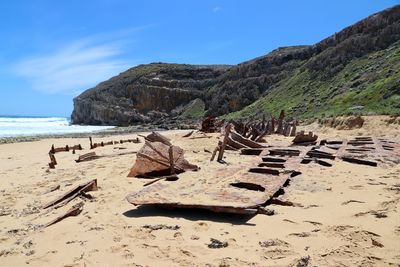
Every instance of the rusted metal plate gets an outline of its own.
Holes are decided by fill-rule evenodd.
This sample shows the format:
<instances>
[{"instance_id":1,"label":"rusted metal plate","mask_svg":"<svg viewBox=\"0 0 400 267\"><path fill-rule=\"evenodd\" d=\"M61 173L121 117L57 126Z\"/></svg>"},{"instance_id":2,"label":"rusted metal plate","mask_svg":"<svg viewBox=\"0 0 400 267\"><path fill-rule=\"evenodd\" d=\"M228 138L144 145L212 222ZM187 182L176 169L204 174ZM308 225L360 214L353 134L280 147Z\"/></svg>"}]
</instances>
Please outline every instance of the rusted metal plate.
<instances>
[{"instance_id":1,"label":"rusted metal plate","mask_svg":"<svg viewBox=\"0 0 400 267\"><path fill-rule=\"evenodd\" d=\"M273 196L279 189L283 187L290 175L290 174L275 175L267 173L257 173L249 172L247 168L243 166L237 166L235 167L223 167L216 172L212 177L205 179L201 179L202 173L199 172L189 178L181 179L173 183L161 181L146 187L138 192L134 192L127 196L128 202L135 205L157 205L184 208L199 208L211 210L217 212L244 213L256 213L258 208Z\"/></svg>"},{"instance_id":2,"label":"rusted metal plate","mask_svg":"<svg viewBox=\"0 0 400 267\"><path fill-rule=\"evenodd\" d=\"M169 149L172 147L172 153L174 170L178 173L188 170L196 170L199 168L195 165L191 164L186 160L184 158L184 150L177 146L170 146L160 142L150 142L146 141L144 145L137 153L137 157L134 165L127 177L153 177L168 174L170 174L171 166Z\"/></svg>"},{"instance_id":3,"label":"rusted metal plate","mask_svg":"<svg viewBox=\"0 0 400 267\"><path fill-rule=\"evenodd\" d=\"M98 190L97 183L97 178L86 183L77 186L64 194L56 199L48 203L43 206L44 209L54 206L57 208L62 206L66 204L76 197L83 193L91 191L96 191Z\"/></svg>"},{"instance_id":4,"label":"rusted metal plate","mask_svg":"<svg viewBox=\"0 0 400 267\"><path fill-rule=\"evenodd\" d=\"M154 205L167 207L188 208L199 208L206 209L216 212L224 212L244 214L251 214L258 213L261 209L262 205L272 198L277 191L282 188L290 177L299 174L298 170L299 164L316 163L326 167L333 165L325 159L335 160L340 159L348 162L376 166L368 157L395 162L400 160L400 145L395 141L373 138L360 138L350 139L350 146L347 140L324 140L313 146L288 146L280 143L276 146L272 146L262 149L256 149L259 156L255 156L255 161L249 165L231 166L224 166L212 173L203 170L174 182L159 181L127 196L127 200L133 205ZM353 152L357 152L356 156L349 157ZM334 149L328 146L335 145ZM351 149L359 149L355 151Z\"/></svg>"}]
</instances>

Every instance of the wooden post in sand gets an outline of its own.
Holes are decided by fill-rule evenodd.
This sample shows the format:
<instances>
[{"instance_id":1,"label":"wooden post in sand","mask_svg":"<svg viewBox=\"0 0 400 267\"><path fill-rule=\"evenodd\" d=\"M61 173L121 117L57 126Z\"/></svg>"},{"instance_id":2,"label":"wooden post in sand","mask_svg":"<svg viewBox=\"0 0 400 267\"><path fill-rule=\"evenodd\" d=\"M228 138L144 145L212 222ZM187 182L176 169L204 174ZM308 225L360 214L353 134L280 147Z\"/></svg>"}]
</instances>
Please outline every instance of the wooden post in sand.
<instances>
[{"instance_id":1,"label":"wooden post in sand","mask_svg":"<svg viewBox=\"0 0 400 267\"><path fill-rule=\"evenodd\" d=\"M173 146L171 146L173 145L169 146L169 153L170 169L170 173L171 175L175 174L174 160L173 157Z\"/></svg>"},{"instance_id":2,"label":"wooden post in sand","mask_svg":"<svg viewBox=\"0 0 400 267\"><path fill-rule=\"evenodd\" d=\"M225 132L224 139L220 148L217 160L220 161L222 161L224 150L225 150L229 135L231 130L231 126L232 126L229 122L225 128Z\"/></svg>"}]
</instances>

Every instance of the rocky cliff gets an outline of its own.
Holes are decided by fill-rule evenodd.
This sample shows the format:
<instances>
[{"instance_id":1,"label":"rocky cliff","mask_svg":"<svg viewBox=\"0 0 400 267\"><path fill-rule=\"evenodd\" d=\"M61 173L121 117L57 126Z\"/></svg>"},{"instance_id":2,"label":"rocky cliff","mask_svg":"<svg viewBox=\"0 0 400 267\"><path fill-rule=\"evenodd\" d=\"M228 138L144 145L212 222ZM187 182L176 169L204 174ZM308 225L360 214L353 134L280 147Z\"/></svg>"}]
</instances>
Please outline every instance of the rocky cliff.
<instances>
[{"instance_id":1,"label":"rocky cliff","mask_svg":"<svg viewBox=\"0 0 400 267\"><path fill-rule=\"evenodd\" d=\"M156 120L162 118L181 118L187 115L197 117L205 114L220 115L228 114L228 118L240 117L265 113L275 113L284 108L290 116L303 117L339 115L353 112L370 113L400 114L400 6L398 5L367 18L313 45L279 48L264 56L233 66L200 66L157 63L135 67L85 92L74 99L73 123L125 125Z\"/></svg>"},{"instance_id":2,"label":"rocky cliff","mask_svg":"<svg viewBox=\"0 0 400 267\"><path fill-rule=\"evenodd\" d=\"M226 71L230 67L221 65L199 66L180 64L153 63L146 65L140 65L130 69L86 91L74 99L74 109L71 117L73 124L99 124L123 126L140 123L149 123L157 120L170 118L178 115L184 111L184 107L194 100L203 98L206 89L214 85L216 78Z\"/></svg>"}]
</instances>

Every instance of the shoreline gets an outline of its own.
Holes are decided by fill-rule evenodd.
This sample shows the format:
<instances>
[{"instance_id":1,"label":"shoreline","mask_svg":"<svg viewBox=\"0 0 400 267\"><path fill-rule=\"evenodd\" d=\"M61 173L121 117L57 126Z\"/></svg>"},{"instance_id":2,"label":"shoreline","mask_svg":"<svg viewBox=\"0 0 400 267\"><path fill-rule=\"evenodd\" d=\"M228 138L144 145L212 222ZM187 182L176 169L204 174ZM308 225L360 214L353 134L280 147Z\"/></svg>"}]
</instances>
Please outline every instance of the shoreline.
<instances>
[{"instance_id":1,"label":"shoreline","mask_svg":"<svg viewBox=\"0 0 400 267\"><path fill-rule=\"evenodd\" d=\"M90 136L101 137L111 136L118 135L125 135L143 132L159 131L180 130L192 130L195 128L185 127L172 127L169 129L167 129L155 126L141 125L137 125L135 126L119 127L91 132L79 133L50 134L43 134L20 136L4 137L0 137L0 145L7 144L26 142L39 141L45 139L52 139L75 138L85 138Z\"/></svg>"}]
</instances>

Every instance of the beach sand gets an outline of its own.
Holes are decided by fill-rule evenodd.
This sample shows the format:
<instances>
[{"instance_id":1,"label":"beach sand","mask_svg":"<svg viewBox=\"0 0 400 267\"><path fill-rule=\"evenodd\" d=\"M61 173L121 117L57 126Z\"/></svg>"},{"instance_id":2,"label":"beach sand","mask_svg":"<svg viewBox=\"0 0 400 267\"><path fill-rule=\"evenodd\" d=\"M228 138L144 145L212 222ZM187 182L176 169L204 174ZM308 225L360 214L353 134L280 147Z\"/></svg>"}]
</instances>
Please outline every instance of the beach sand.
<instances>
[{"instance_id":1,"label":"beach sand","mask_svg":"<svg viewBox=\"0 0 400 267\"><path fill-rule=\"evenodd\" d=\"M372 167L335 161L331 168L310 164L300 166L301 175L293 177L280 199L301 203L301 207L274 205L267 206L275 211L275 215L244 216L229 214L221 214L200 210L172 210L136 207L127 202L125 198L129 193L140 190L149 179L126 178L135 160L135 154L114 156L119 153L137 152L143 144L128 143L95 148L97 154L110 156L87 162L75 163L78 155L89 152L89 142L87 138L57 138L38 141L0 145L0 266L235 266L297 266L302 257L309 259L308 266L398 266L400 259L400 166L386 167ZM213 151L218 141L219 134L210 134L211 138L196 139L182 138L188 130L176 130L161 133L172 139L172 143L183 148L188 161L210 172L221 167L220 163L209 161L211 154L203 150ZM322 138L362 136L368 135L400 138L400 125L385 123L383 116L367 117L364 128L346 131L323 127L315 123L300 128L313 131ZM100 190L89 193L95 198L91 200L77 198L61 208L45 210L39 208L75 186L96 178ZM79 143L84 147L84 151L56 153L58 165L50 171L47 165L49 161L48 152L52 144L56 146L74 145ZM49 222L83 200L83 212L75 217L70 217L43 230L37 226ZM231 164L248 160L236 152L226 151L224 160ZM212 238L228 243L227 247L216 249L207 247ZM95 139L96 142L137 137L133 134L128 136L113 136ZM266 141L287 140L292 138L274 135L266 137ZM152 230L142 226L162 224L171 228ZM186 172L182 178L199 175L200 173ZM46 193L52 188L58 185L61 189Z\"/></svg>"}]
</instances>

